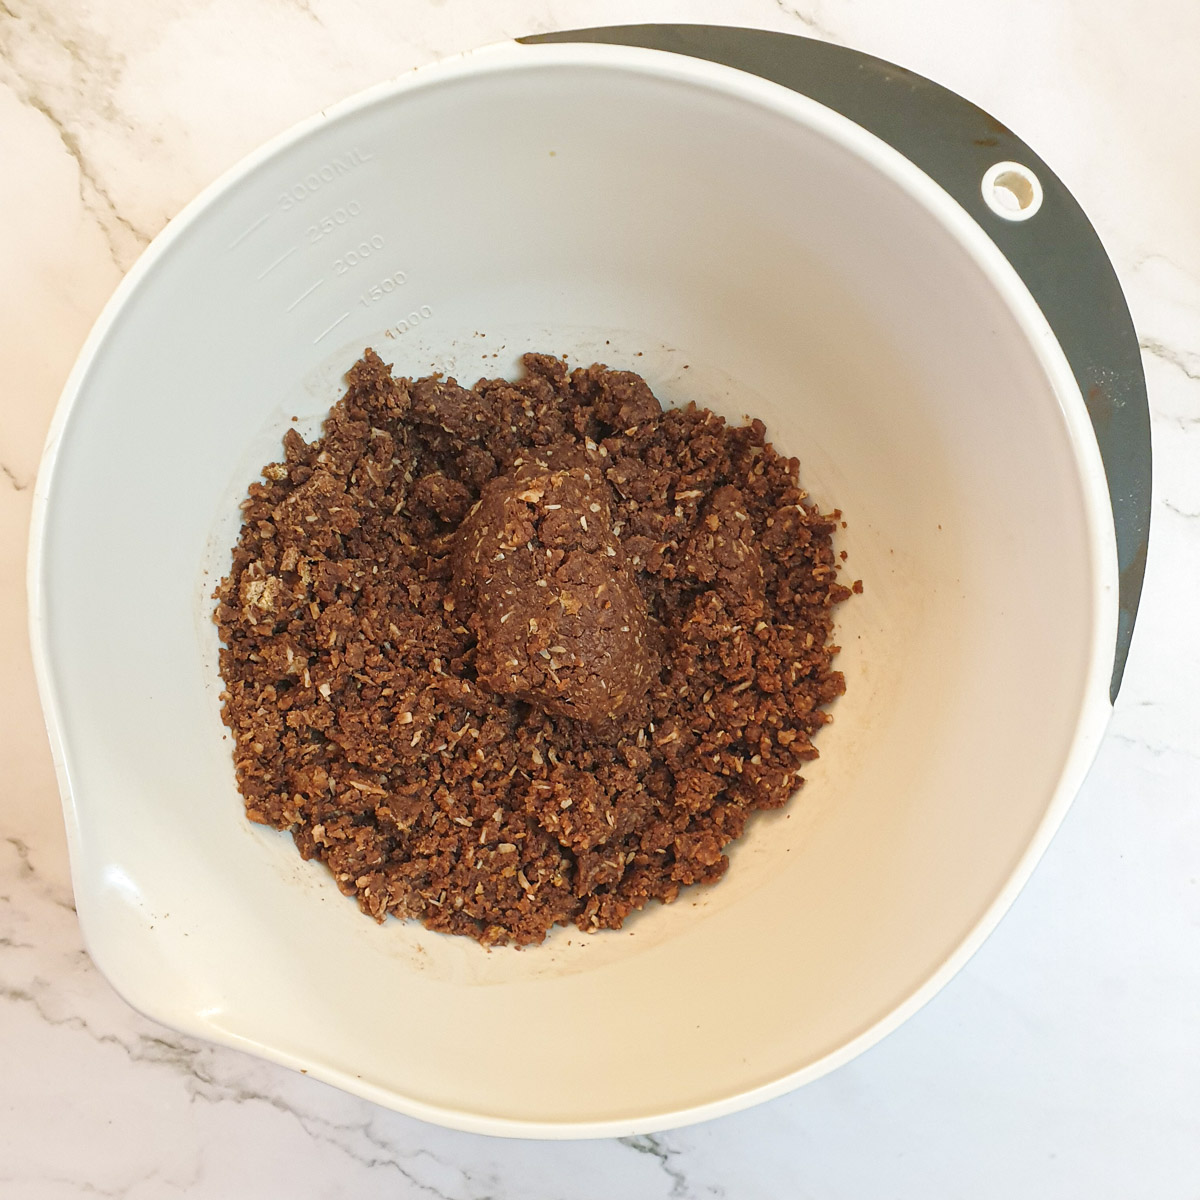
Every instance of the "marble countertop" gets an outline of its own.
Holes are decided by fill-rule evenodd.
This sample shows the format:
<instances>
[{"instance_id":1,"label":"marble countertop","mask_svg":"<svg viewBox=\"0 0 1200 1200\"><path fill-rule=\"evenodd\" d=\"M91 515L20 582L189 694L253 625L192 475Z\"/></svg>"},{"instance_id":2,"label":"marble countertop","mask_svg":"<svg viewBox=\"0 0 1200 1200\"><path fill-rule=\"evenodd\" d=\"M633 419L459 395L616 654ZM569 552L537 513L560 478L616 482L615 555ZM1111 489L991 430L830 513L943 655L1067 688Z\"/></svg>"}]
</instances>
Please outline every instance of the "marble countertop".
<instances>
[{"instance_id":1,"label":"marble countertop","mask_svg":"<svg viewBox=\"0 0 1200 1200\"><path fill-rule=\"evenodd\" d=\"M1112 0L1099 8L1072 0L913 0L606 0L182 0L150 5L124 0L0 0L0 367L0 740L6 775L0 814L0 1196L25 1200L278 1197L593 1198L789 1197L828 1200L1151 1197L1195 1200L1200 1190L1200 633L1194 607L1200 570L1200 162L1198 147L1200 8L1186 0ZM1153 528L1141 617L1110 732L1063 828L1009 916L962 973L906 1025L856 1061L789 1097L701 1127L616 1142L514 1143L433 1129L256 1059L183 1038L128 1009L89 963L74 914L61 814L26 645L23 571L31 491L46 425L71 363L103 303L143 247L199 188L267 137L339 97L438 56L530 31L650 19L741 23L822 37L895 60L959 91L1011 126L1052 164L1091 216L1114 260L1140 334L1150 391L1155 459Z\"/></svg>"}]
</instances>

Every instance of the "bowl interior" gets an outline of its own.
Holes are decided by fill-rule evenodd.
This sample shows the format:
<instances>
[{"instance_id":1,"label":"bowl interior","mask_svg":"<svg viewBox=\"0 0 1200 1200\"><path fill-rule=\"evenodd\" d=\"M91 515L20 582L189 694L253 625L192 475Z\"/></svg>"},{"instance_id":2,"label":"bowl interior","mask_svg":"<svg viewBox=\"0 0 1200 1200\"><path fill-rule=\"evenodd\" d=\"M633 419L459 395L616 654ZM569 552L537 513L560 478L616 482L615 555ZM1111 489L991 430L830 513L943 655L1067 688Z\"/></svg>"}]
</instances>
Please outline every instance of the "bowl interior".
<instances>
[{"instance_id":1,"label":"bowl interior","mask_svg":"<svg viewBox=\"0 0 1200 1200\"><path fill-rule=\"evenodd\" d=\"M819 107L734 72L654 53L526 47L429 72L346 108L259 159L194 209L139 269L76 378L73 404L54 451L41 535L37 621L69 804L80 915L95 959L131 1002L166 1022L258 1050L420 1115L478 1128L585 1131L604 1121L648 1124L810 1074L898 1010L943 967L1005 890L1044 822L1073 747L1106 617L1086 445L1046 344L1000 269L887 151ZM733 417L760 415L776 443L801 459L801 482L820 503L844 509L847 578L866 582L838 619L848 686L802 790L786 810L755 819L724 881L596 937L560 929L540 949L489 951L394 920L377 928L283 837L245 822L221 722L210 597L238 529L237 503L295 415L308 434L340 393L340 375L369 344L401 373L506 374L526 348L639 370L668 404L697 400Z\"/></svg>"}]
</instances>

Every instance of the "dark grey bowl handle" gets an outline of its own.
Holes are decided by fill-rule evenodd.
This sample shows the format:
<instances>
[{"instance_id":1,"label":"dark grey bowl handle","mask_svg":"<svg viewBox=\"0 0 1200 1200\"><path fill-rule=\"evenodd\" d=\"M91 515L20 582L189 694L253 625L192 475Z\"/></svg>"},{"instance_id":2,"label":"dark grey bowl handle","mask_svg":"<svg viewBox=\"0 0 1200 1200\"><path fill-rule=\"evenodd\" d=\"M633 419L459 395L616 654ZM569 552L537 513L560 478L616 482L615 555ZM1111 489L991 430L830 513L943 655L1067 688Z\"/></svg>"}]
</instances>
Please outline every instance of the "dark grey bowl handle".
<instances>
[{"instance_id":1,"label":"dark grey bowl handle","mask_svg":"<svg viewBox=\"0 0 1200 1200\"><path fill-rule=\"evenodd\" d=\"M1109 698L1115 700L1125 666L1142 587L1149 530L1152 468L1148 402L1137 336L1116 274L1095 230L1069 191L1037 154L993 117L948 89L893 64L853 50L794 35L734 27L652 24L555 32L518 39L525 43L598 42L645 47L723 63L786 86L839 112L893 146L936 181L970 213L1018 272L1055 332L1084 397L1106 471L1116 533L1120 612ZM1026 165L1040 180L1044 194L1042 207L1031 220L1015 223L995 215L983 201L980 184L986 170L1000 160Z\"/></svg>"}]
</instances>

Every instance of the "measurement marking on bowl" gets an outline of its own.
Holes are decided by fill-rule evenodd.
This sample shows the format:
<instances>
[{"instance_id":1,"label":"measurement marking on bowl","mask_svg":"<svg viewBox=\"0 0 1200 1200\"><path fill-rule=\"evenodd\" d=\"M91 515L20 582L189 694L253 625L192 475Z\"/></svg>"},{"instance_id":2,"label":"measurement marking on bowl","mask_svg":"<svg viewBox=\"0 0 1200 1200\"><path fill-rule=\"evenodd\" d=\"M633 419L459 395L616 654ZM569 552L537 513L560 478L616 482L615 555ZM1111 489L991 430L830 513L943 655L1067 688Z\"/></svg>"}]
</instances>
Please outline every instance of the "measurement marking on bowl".
<instances>
[{"instance_id":1,"label":"measurement marking on bowl","mask_svg":"<svg viewBox=\"0 0 1200 1200\"><path fill-rule=\"evenodd\" d=\"M350 316L350 312L345 312L321 333L314 339L314 344L318 343L328 334Z\"/></svg>"},{"instance_id":2,"label":"measurement marking on bowl","mask_svg":"<svg viewBox=\"0 0 1200 1200\"><path fill-rule=\"evenodd\" d=\"M384 240L380 233L374 233L334 261L334 269L336 274L345 274L371 256L375 252L383 248Z\"/></svg>"},{"instance_id":3,"label":"measurement marking on bowl","mask_svg":"<svg viewBox=\"0 0 1200 1200\"><path fill-rule=\"evenodd\" d=\"M356 147L346 154L333 159L310 172L290 186L279 196L277 203L279 209L285 211L305 201L326 184L341 176L353 171L362 165L374 159L374 155Z\"/></svg>"},{"instance_id":4,"label":"measurement marking on bowl","mask_svg":"<svg viewBox=\"0 0 1200 1200\"><path fill-rule=\"evenodd\" d=\"M362 213L361 203L357 200L352 200L335 209L329 214L307 227L305 233L310 243L315 244L325 237L335 232L338 227L346 224Z\"/></svg>"},{"instance_id":5,"label":"measurement marking on bowl","mask_svg":"<svg viewBox=\"0 0 1200 1200\"><path fill-rule=\"evenodd\" d=\"M308 296L326 281L323 279L319 279L295 299L292 303L288 305L285 311L290 312Z\"/></svg>"},{"instance_id":6,"label":"measurement marking on bowl","mask_svg":"<svg viewBox=\"0 0 1200 1200\"><path fill-rule=\"evenodd\" d=\"M429 319L433 316L431 306L423 304L409 313L407 316L385 331L385 337L395 337L403 334L420 322Z\"/></svg>"},{"instance_id":7,"label":"measurement marking on bowl","mask_svg":"<svg viewBox=\"0 0 1200 1200\"><path fill-rule=\"evenodd\" d=\"M294 245L264 269L256 278L258 281L262 279L285 261L289 256L295 252L298 247Z\"/></svg>"},{"instance_id":8,"label":"measurement marking on bowl","mask_svg":"<svg viewBox=\"0 0 1200 1200\"><path fill-rule=\"evenodd\" d=\"M247 237L254 232L271 217L272 212L268 212L260 217L229 244L229 249L234 249Z\"/></svg>"},{"instance_id":9,"label":"measurement marking on bowl","mask_svg":"<svg viewBox=\"0 0 1200 1200\"><path fill-rule=\"evenodd\" d=\"M407 281L406 273L402 270L397 270L390 275L368 288L366 292L360 297L359 302L363 306L368 307L382 299Z\"/></svg>"}]
</instances>

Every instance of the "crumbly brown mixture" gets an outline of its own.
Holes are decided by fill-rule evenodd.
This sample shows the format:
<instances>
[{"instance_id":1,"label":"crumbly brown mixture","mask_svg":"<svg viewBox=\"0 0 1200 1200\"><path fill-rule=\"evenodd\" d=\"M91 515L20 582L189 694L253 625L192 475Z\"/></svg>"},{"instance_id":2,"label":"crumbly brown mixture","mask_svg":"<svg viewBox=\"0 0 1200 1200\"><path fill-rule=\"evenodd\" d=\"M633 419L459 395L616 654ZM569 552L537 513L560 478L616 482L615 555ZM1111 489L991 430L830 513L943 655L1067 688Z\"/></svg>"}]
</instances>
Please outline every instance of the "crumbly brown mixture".
<instances>
[{"instance_id":1,"label":"crumbly brown mixture","mask_svg":"<svg viewBox=\"0 0 1200 1200\"><path fill-rule=\"evenodd\" d=\"M285 457L251 485L231 572L217 590L225 721L233 733L236 775L249 819L291 831L303 856L324 860L342 890L380 921L390 912L491 944L540 942L555 923L613 929L653 898L670 903L685 884L715 882L729 865L724 852L754 810L781 806L798 785L829 702L845 689L829 643L833 607L851 593L837 582L831 536L840 513L820 514L797 486L798 462L775 454L759 421L735 428L696 406L664 412L639 376L595 366L571 371L557 358L526 354L521 381L485 380L469 390L442 378L397 379L370 349L348 374L349 389L311 446L291 429L284 438Z\"/></svg>"}]
</instances>

